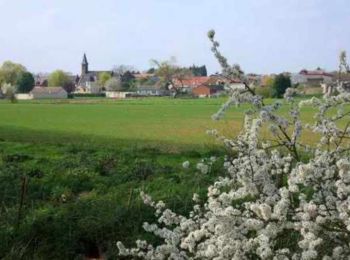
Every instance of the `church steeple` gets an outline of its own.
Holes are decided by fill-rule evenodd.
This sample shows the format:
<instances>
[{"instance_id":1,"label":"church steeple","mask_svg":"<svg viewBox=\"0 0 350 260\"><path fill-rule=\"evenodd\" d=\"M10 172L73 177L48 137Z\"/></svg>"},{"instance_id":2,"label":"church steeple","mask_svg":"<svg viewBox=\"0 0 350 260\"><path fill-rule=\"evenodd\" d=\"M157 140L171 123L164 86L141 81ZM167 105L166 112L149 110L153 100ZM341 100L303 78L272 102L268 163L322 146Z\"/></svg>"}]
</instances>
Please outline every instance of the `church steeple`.
<instances>
[{"instance_id":1,"label":"church steeple","mask_svg":"<svg viewBox=\"0 0 350 260\"><path fill-rule=\"evenodd\" d=\"M89 70L88 67L88 62L85 52L83 57L82 64L82 74L87 74Z\"/></svg>"}]
</instances>

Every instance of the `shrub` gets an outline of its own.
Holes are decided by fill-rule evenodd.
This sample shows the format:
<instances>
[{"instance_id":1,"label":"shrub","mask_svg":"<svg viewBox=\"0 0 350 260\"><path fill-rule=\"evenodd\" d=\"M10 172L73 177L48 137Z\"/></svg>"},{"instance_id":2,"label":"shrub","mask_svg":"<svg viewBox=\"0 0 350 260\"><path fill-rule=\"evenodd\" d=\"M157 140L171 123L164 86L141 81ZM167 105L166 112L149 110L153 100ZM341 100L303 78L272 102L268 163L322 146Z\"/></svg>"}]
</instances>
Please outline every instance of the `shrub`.
<instances>
[{"instance_id":1,"label":"shrub","mask_svg":"<svg viewBox=\"0 0 350 260\"><path fill-rule=\"evenodd\" d=\"M277 75L273 82L271 90L271 96L274 98L282 98L286 90L286 89L291 88L291 82L290 77L283 74L278 74L280 75Z\"/></svg>"},{"instance_id":2,"label":"shrub","mask_svg":"<svg viewBox=\"0 0 350 260\"><path fill-rule=\"evenodd\" d=\"M71 94L73 98L82 98L87 97L85 98L98 97L104 97L106 96L105 93L73 93L75 94Z\"/></svg>"},{"instance_id":3,"label":"shrub","mask_svg":"<svg viewBox=\"0 0 350 260\"><path fill-rule=\"evenodd\" d=\"M271 98L271 88L266 86L262 87L259 87L255 88L255 93L258 95L263 97L264 98Z\"/></svg>"},{"instance_id":4,"label":"shrub","mask_svg":"<svg viewBox=\"0 0 350 260\"><path fill-rule=\"evenodd\" d=\"M141 193L144 202L155 209L158 222L154 224L144 223L143 228L157 236L163 241L156 245L140 240L136 241L136 248L128 249L119 241L118 246L120 255L144 259L304 259L346 259L350 254L349 242L350 238L350 176L349 143L344 140L350 138L350 112L344 110L344 104L350 105L350 93L344 91L342 85L338 85L339 95L320 99L315 98L298 102L293 99L294 89L287 89L285 93L285 106L289 106L289 117L280 117L281 102L268 104L247 85L245 90L234 89L232 95L213 118L219 120L230 106L249 103L250 107L246 114L244 129L238 137L232 140L218 135L217 131L210 131L214 136L224 141L225 145L238 153L234 159L226 158L224 165L227 175L218 179L215 183L208 187L207 200L202 203L196 193L193 198L196 204L189 216L176 214L161 201L155 203L149 195ZM240 78L245 81L239 66L230 66L218 50L219 43L214 40L215 32L211 31L208 35L213 44L213 51L223 69L223 75L228 78ZM302 123L300 115L302 106L310 106L319 111L315 114L315 123L309 126ZM310 146L303 143L301 138L304 129L308 129L321 136L320 140L316 145ZM262 126L268 127L274 140L266 142L260 138ZM209 165L202 162L199 168L206 175ZM301 153L308 153L308 158L302 158ZM336 109L337 115L328 112Z\"/></svg>"}]
</instances>

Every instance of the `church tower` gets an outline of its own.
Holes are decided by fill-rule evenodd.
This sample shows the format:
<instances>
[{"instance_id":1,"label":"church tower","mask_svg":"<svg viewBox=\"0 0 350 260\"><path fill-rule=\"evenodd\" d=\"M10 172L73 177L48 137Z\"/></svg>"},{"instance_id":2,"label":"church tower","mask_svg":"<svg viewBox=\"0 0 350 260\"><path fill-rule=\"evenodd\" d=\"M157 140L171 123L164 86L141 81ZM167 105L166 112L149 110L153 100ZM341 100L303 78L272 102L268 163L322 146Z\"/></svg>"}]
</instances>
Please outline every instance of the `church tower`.
<instances>
[{"instance_id":1,"label":"church tower","mask_svg":"<svg viewBox=\"0 0 350 260\"><path fill-rule=\"evenodd\" d=\"M85 52L83 57L81 71L82 69L81 74L83 75L88 73L89 71L88 67L88 63L87 58Z\"/></svg>"}]
</instances>

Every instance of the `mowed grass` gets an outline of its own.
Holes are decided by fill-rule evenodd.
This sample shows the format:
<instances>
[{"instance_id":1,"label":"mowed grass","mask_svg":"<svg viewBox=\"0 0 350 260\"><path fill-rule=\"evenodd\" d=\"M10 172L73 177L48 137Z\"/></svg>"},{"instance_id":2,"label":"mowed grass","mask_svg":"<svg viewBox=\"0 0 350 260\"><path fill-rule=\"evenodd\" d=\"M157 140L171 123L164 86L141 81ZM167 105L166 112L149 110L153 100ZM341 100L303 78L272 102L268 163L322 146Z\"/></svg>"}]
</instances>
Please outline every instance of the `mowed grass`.
<instances>
[{"instance_id":1,"label":"mowed grass","mask_svg":"<svg viewBox=\"0 0 350 260\"><path fill-rule=\"evenodd\" d=\"M213 121L210 116L215 113L225 101L225 98L213 99L182 99L160 98L146 98L144 99L120 100L94 99L82 99L55 101L47 100L26 102L22 101L12 104L4 100L0 102L0 138L7 141L43 142L56 143L72 143L76 142L88 144L95 143L109 145L149 145L164 149L174 149L201 148L218 144L214 139L206 134L206 130L217 129L226 136L231 137L236 136L242 128L244 113L246 106L233 108L229 111L224 119L219 121ZM309 123L313 121L314 110L306 107L303 112L303 121ZM316 141L319 137L311 133L306 133L304 139L311 143ZM286 115L289 111L285 105L280 112Z\"/></svg>"},{"instance_id":2,"label":"mowed grass","mask_svg":"<svg viewBox=\"0 0 350 260\"><path fill-rule=\"evenodd\" d=\"M232 113L228 119L217 122L211 121L211 115L217 111L225 99L187 100L177 100L166 98L151 99L125 100L103 100L99 99L66 101L57 102L51 101L18 102L17 104L11 104L5 101L0 103L0 138L13 141L32 141L37 140L59 142L71 141L98 142L106 142L110 144L139 144L143 143L173 146L213 145L215 141L206 134L206 130L215 128L222 129L229 129L235 132L239 131L242 122L242 115Z\"/></svg>"}]
</instances>

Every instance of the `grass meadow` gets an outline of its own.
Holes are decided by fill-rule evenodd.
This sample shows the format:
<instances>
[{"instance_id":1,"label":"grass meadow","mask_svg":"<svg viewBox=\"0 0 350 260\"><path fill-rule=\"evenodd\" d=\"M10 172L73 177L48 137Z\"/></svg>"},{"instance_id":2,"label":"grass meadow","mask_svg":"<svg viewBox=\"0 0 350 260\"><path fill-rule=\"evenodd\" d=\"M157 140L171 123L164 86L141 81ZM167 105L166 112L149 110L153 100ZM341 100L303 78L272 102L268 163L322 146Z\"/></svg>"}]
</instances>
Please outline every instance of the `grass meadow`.
<instances>
[{"instance_id":1,"label":"grass meadow","mask_svg":"<svg viewBox=\"0 0 350 260\"><path fill-rule=\"evenodd\" d=\"M211 117L225 101L225 98L213 99L179 99L157 98L130 100L108 100L98 99L83 99L56 101L29 101L12 104L5 101L0 102L0 138L12 141L20 141L58 143L66 142L117 145L144 145L155 146L162 149L178 150L210 146L218 144L213 139L207 136L206 129L218 129L223 135L231 137L237 135L241 129L243 121L245 107L232 108L223 120L214 122ZM312 122L312 109L306 107L303 119L306 122ZM314 141L314 135L305 136L309 140ZM287 113L287 108L283 107L282 113Z\"/></svg>"}]
</instances>

